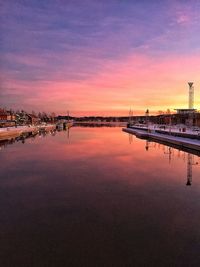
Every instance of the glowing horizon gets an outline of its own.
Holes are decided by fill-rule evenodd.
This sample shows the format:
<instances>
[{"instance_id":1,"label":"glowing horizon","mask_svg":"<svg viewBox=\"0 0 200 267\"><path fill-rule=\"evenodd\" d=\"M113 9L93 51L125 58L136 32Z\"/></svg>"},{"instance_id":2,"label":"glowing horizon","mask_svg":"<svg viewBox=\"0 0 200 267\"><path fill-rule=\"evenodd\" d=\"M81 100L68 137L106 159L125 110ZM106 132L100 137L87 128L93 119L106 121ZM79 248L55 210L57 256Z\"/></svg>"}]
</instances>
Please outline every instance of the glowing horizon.
<instances>
[{"instance_id":1,"label":"glowing horizon","mask_svg":"<svg viewBox=\"0 0 200 267\"><path fill-rule=\"evenodd\" d=\"M199 77L200 69L200 36L199 32L200 18L200 4L195 1L166 0L161 3L157 1L121 1L117 0L105 1L70 1L57 0L24 2L20 0L1 2L1 25L0 32L1 36L0 53L1 60L0 65L1 74L0 81L0 107L19 109L52 112L59 114L66 114L69 109L71 116L85 116L89 115L110 116L127 116L131 107L135 115L144 114L147 107L153 115L159 110L171 110L188 107L188 81L194 81L194 107L200 110L200 81Z\"/></svg>"}]
</instances>

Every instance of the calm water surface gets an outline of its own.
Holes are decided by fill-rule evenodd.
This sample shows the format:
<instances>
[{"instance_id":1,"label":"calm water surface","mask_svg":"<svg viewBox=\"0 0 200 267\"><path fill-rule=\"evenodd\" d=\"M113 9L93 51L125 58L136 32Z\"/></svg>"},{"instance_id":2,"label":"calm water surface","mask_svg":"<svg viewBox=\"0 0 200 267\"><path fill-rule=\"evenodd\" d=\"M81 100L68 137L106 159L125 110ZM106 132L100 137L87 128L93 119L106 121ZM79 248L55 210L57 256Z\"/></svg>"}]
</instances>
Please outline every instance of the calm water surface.
<instances>
[{"instance_id":1,"label":"calm water surface","mask_svg":"<svg viewBox=\"0 0 200 267\"><path fill-rule=\"evenodd\" d=\"M199 157L161 145L141 140L122 132L120 128L90 128L72 127L69 138L67 132L57 132L55 136L50 134L32 139L26 139L24 144L17 142L2 148L0 152L0 266L6 267L53 266L93 266L200 266L200 162Z\"/></svg>"}]
</instances>

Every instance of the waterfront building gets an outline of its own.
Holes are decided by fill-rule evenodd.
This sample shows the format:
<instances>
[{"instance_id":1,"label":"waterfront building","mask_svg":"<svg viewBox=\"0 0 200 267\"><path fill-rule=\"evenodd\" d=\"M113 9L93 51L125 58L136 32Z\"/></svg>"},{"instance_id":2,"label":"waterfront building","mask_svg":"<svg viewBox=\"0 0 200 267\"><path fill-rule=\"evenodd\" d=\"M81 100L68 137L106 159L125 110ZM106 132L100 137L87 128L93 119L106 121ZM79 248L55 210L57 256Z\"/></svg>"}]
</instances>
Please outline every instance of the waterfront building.
<instances>
[{"instance_id":1,"label":"waterfront building","mask_svg":"<svg viewBox=\"0 0 200 267\"><path fill-rule=\"evenodd\" d=\"M4 109L0 109L0 127L3 127L14 126L16 122L16 117L13 111L9 110L8 111Z\"/></svg>"},{"instance_id":2,"label":"waterfront building","mask_svg":"<svg viewBox=\"0 0 200 267\"><path fill-rule=\"evenodd\" d=\"M35 114L27 114L27 123L33 125L39 124L40 120Z\"/></svg>"},{"instance_id":3,"label":"waterfront building","mask_svg":"<svg viewBox=\"0 0 200 267\"><path fill-rule=\"evenodd\" d=\"M34 114L30 114L22 110L21 112L17 112L16 114L16 118L17 124L24 125L28 124L35 125L40 123L40 118Z\"/></svg>"},{"instance_id":4,"label":"waterfront building","mask_svg":"<svg viewBox=\"0 0 200 267\"><path fill-rule=\"evenodd\" d=\"M15 120L16 118L15 113L10 110L8 110L8 111L4 109L0 109L0 121L5 120L10 121L11 120Z\"/></svg>"}]
</instances>

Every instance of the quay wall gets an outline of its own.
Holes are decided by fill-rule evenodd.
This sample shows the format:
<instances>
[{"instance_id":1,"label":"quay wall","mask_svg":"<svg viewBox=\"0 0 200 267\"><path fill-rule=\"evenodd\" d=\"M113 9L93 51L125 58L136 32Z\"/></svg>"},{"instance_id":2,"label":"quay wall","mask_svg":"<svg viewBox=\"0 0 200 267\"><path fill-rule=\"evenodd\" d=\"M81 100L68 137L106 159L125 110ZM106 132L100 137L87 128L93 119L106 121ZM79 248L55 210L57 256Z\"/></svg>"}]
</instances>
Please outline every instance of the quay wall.
<instances>
[{"instance_id":1,"label":"quay wall","mask_svg":"<svg viewBox=\"0 0 200 267\"><path fill-rule=\"evenodd\" d=\"M0 128L0 140L6 140L17 137L23 134L24 133L35 133L41 131L43 129L47 131L49 131L55 129L56 126L54 125L45 125L43 126L22 126L14 127Z\"/></svg>"},{"instance_id":2,"label":"quay wall","mask_svg":"<svg viewBox=\"0 0 200 267\"><path fill-rule=\"evenodd\" d=\"M171 144L175 145L179 147L183 147L194 150L200 151L200 141L198 140L184 137L174 136L167 134L152 132L154 133L150 132L130 128L123 128L123 131L137 135L136 136L136 137L148 139L158 141L164 142L170 145Z\"/></svg>"},{"instance_id":3,"label":"quay wall","mask_svg":"<svg viewBox=\"0 0 200 267\"><path fill-rule=\"evenodd\" d=\"M200 140L200 132L199 134L194 132L194 133L189 132L173 131L174 130L170 131L169 129L165 130L155 128L154 130L154 128L140 127L135 126L131 126L127 128L129 129L133 129L141 131L149 132L153 132L167 135L172 136L187 138Z\"/></svg>"}]
</instances>

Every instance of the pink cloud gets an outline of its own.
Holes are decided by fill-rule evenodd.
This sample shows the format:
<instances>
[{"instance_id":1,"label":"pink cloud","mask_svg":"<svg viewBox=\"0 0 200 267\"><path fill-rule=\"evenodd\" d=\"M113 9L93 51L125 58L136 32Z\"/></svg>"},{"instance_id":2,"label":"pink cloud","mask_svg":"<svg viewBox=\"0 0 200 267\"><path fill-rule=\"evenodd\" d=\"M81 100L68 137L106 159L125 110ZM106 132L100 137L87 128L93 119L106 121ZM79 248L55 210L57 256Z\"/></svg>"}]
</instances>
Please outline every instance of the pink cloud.
<instances>
[{"instance_id":1,"label":"pink cloud","mask_svg":"<svg viewBox=\"0 0 200 267\"><path fill-rule=\"evenodd\" d=\"M189 20L191 20L189 16L185 14L179 14L177 17L177 23L180 24L185 24L189 22L191 21Z\"/></svg>"},{"instance_id":2,"label":"pink cloud","mask_svg":"<svg viewBox=\"0 0 200 267\"><path fill-rule=\"evenodd\" d=\"M170 108L183 107L187 107L187 80L194 80L195 89L199 87L200 56L198 54L194 55L181 56L177 55L164 56L160 59L142 54L130 55L115 61L110 60L106 60L102 68L95 74L83 80L78 81L76 80L72 81L67 79L59 81L56 77L60 73L56 73L52 80L36 81L28 81L16 80L9 77L4 81L7 87L7 91L13 92L15 90L16 94L24 95L26 108L51 111L53 110L59 113L65 112L70 109L72 113L86 115L96 111L96 113L106 115L112 114L127 115L131 105L135 111L143 111L147 108L153 111ZM197 100L200 96L197 90L195 90L195 99ZM30 62L29 60L22 58L20 62ZM37 64L41 64L39 60L33 61ZM197 109L200 103L196 100Z\"/></svg>"}]
</instances>

